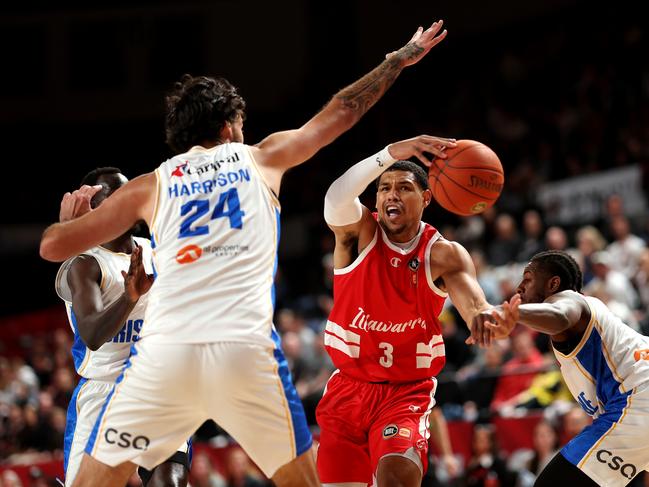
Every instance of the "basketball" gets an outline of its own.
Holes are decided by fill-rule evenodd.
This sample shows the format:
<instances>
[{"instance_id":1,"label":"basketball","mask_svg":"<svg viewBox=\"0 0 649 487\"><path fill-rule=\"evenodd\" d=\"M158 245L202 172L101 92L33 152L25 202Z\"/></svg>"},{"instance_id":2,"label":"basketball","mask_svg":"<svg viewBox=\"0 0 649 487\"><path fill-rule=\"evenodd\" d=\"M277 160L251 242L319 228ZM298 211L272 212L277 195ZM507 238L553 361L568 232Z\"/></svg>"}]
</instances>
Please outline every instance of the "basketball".
<instances>
[{"instance_id":1,"label":"basketball","mask_svg":"<svg viewBox=\"0 0 649 487\"><path fill-rule=\"evenodd\" d=\"M490 207L496 202L503 188L504 176L502 165L496 153L487 146L476 140L457 140L457 147L446 150L447 159L434 159L428 175L430 187L434 198L443 208L457 215L466 216L478 214Z\"/></svg>"}]
</instances>

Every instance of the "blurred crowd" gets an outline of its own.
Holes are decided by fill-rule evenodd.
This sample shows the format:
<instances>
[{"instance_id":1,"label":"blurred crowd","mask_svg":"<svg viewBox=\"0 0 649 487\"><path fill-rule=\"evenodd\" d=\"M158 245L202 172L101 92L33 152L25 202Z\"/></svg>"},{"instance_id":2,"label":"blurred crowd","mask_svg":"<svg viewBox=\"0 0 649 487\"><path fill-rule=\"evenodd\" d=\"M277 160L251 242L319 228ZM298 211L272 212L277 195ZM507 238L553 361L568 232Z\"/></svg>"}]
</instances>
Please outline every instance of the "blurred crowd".
<instances>
[{"instance_id":1,"label":"blurred crowd","mask_svg":"<svg viewBox=\"0 0 649 487\"><path fill-rule=\"evenodd\" d=\"M604 202L596 220L568 225L552 225L533 196L539 184L635 163L641 167L645 192L649 173L649 66L644 55L648 42L645 31L630 24L625 29L598 28L596 35L550 28L543 38L525 41L504 53L499 64L486 69L480 87L460 79L446 101L450 115L444 118L444 134L474 133L498 152L506 170L506 188L498 204L481 215L460 219L447 214L430 223L437 226L445 237L462 243L470 253L489 303L498 304L514 295L523 268L533 254L546 249L566 250L578 261L584 275L584 293L601 298L626 324L649 335L649 221L646 213L628 214L623 194L611 194ZM461 460L462 470L448 473L434 457L424 485L446 486L527 487L555 452L590 421L570 396L558 370L547 337L520 328L510 337L485 350L466 347L467 327L449 301L440 316L448 361L438 381L437 404L448 420L474 422L470 456ZM323 347L323 331L332 302L332 238L320 216L318 202L304 204L305 214L289 214L282 231L285 242L277 277L277 307L275 322L308 420L316 433L315 410L333 366ZM19 352L0 349L0 465L29 464L61 459L67 405L77 381L71 357L72 333L63 327L23 341ZM197 442L230 447L222 463L198 448L192 463L192 485L199 487L252 487L268 485L242 450L231 445L226 434L213 423L205 423L196 434ZM532 448L501 455L493 421L494 417L518 417L540 412L544 415L533 430ZM310 200L309 185L287 178L286 199L298 199L285 205L295 208ZM0 487L23 485L9 470L0 475ZM398 118L415 125L422 117L401 106ZM57 485L34 470L32 486ZM314 171L313 180L332 180L329 168L321 179ZM317 255L321 265L304 266ZM421 124L411 127L413 134L422 131ZM378 134L387 142L392 134ZM310 260L298 260L307 253Z\"/></svg>"}]
</instances>

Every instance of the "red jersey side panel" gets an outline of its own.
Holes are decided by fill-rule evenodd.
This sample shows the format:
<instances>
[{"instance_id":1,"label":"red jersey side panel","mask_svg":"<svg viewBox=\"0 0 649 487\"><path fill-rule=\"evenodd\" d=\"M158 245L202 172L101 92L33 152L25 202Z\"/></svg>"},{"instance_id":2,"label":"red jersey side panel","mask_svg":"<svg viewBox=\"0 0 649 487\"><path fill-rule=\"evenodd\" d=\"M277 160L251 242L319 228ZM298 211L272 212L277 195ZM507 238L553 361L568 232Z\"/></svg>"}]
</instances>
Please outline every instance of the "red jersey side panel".
<instances>
[{"instance_id":1,"label":"red jersey side panel","mask_svg":"<svg viewBox=\"0 0 649 487\"><path fill-rule=\"evenodd\" d=\"M325 346L336 367L346 374L358 380L372 382L410 382L433 377L441 370L445 362L445 351L438 318L447 296L432 283L429 258L431 246L440 236L436 229L422 222L417 240L407 252L391 243L379 225L373 240L349 267L334 270L334 305L325 329Z\"/></svg>"}]
</instances>

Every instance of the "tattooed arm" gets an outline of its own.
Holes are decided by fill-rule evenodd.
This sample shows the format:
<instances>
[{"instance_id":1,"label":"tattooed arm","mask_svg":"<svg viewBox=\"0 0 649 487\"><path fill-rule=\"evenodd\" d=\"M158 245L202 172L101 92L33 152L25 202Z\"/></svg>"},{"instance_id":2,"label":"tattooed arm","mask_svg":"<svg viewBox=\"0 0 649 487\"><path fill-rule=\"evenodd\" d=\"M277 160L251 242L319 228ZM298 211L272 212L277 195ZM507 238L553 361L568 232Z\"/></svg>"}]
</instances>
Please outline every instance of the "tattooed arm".
<instances>
[{"instance_id":1,"label":"tattooed arm","mask_svg":"<svg viewBox=\"0 0 649 487\"><path fill-rule=\"evenodd\" d=\"M299 129L273 133L252 149L255 157L272 189L278 194L282 174L289 168L297 165L312 157L318 150L327 145L354 125L381 97L393 83L403 69L418 62L436 45L446 37L447 31L442 29L443 21L439 20L425 31L420 27L409 42L402 48L388 55L383 63L354 83L337 93L321 111Z\"/></svg>"}]
</instances>

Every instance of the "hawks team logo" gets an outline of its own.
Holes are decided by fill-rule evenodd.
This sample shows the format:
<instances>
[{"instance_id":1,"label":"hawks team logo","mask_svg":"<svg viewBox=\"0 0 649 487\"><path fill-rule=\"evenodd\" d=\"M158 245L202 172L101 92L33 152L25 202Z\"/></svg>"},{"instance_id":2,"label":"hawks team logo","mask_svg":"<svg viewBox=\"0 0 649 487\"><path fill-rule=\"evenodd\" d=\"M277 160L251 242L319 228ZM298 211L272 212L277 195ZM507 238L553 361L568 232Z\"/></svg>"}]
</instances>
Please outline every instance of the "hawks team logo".
<instances>
[{"instance_id":1,"label":"hawks team logo","mask_svg":"<svg viewBox=\"0 0 649 487\"><path fill-rule=\"evenodd\" d=\"M184 170L188 164L188 161L186 161L182 164L177 165L175 169L172 171L171 176L173 176L182 177L184 174Z\"/></svg>"},{"instance_id":2,"label":"hawks team logo","mask_svg":"<svg viewBox=\"0 0 649 487\"><path fill-rule=\"evenodd\" d=\"M399 429L397 425L393 424L388 424L384 429L382 435L384 439L387 439L396 436L399 431Z\"/></svg>"},{"instance_id":3,"label":"hawks team logo","mask_svg":"<svg viewBox=\"0 0 649 487\"><path fill-rule=\"evenodd\" d=\"M189 245L179 250L176 256L176 261L180 264L186 264L191 263L199 259L203 252L201 248L195 245Z\"/></svg>"}]
</instances>

